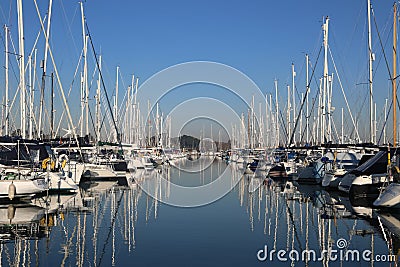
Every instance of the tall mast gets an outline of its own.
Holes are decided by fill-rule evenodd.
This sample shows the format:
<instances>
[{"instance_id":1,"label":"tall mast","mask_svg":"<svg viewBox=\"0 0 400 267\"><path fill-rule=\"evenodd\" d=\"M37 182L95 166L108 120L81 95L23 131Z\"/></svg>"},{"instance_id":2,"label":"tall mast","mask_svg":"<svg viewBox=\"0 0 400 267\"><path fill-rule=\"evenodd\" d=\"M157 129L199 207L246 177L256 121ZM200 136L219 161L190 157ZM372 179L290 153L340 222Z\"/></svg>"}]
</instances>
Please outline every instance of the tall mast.
<instances>
[{"instance_id":1,"label":"tall mast","mask_svg":"<svg viewBox=\"0 0 400 267\"><path fill-rule=\"evenodd\" d=\"M317 116L317 123L316 128L317 126L316 140L319 140L319 143L322 144L323 142L323 137L322 126L323 114L322 105L323 107L322 98L322 88L323 78L320 78L319 85L318 103Z\"/></svg>"},{"instance_id":2,"label":"tall mast","mask_svg":"<svg viewBox=\"0 0 400 267\"><path fill-rule=\"evenodd\" d=\"M100 84L101 78L101 69L102 57L100 54L99 59L99 70L97 83L96 102L96 145L101 141L100 138L100 134L101 116L101 104L100 100L101 92L101 82Z\"/></svg>"},{"instance_id":3,"label":"tall mast","mask_svg":"<svg viewBox=\"0 0 400 267\"><path fill-rule=\"evenodd\" d=\"M45 38L46 38L45 46L44 59L42 63L42 77L41 84L40 101L39 112L38 133L38 138L41 138L42 132L42 120L44 105L44 100L45 80L47 68L47 61L49 46L49 40L48 40L50 32L51 13L52 9L52 0L49 0L48 12L47 19L47 23L46 34Z\"/></svg>"},{"instance_id":4,"label":"tall mast","mask_svg":"<svg viewBox=\"0 0 400 267\"><path fill-rule=\"evenodd\" d=\"M308 145L309 143L309 95L310 91L309 84L309 56L310 55L306 54L306 141Z\"/></svg>"},{"instance_id":5,"label":"tall mast","mask_svg":"<svg viewBox=\"0 0 400 267\"><path fill-rule=\"evenodd\" d=\"M136 77L135 90L134 100L135 112L134 114L135 118L135 126L134 124L135 130L135 144L136 142L139 146L139 106L137 102L137 98L138 86L139 79L140 78Z\"/></svg>"},{"instance_id":6,"label":"tall mast","mask_svg":"<svg viewBox=\"0 0 400 267\"><path fill-rule=\"evenodd\" d=\"M375 137L373 121L374 116L373 115L373 73L372 64L374 59L374 55L372 52L371 30L371 4L370 0L367 0L367 4L368 30L368 54L369 62L368 60L369 74L369 82L370 108L369 112L370 118L369 127L370 125L370 141L371 143L375 143Z\"/></svg>"},{"instance_id":7,"label":"tall mast","mask_svg":"<svg viewBox=\"0 0 400 267\"><path fill-rule=\"evenodd\" d=\"M52 71L51 76L51 105L50 122L50 139L53 139L54 137L54 75Z\"/></svg>"},{"instance_id":8,"label":"tall mast","mask_svg":"<svg viewBox=\"0 0 400 267\"><path fill-rule=\"evenodd\" d=\"M256 143L255 120L255 110L254 112L255 106L255 102L254 95L252 95L251 110L251 118L250 123L251 131L252 143L251 141L252 147L250 148L254 148L256 147Z\"/></svg>"},{"instance_id":9,"label":"tall mast","mask_svg":"<svg viewBox=\"0 0 400 267\"><path fill-rule=\"evenodd\" d=\"M276 111L275 109L276 123L276 147L280 146L279 145L279 138L280 140L279 131L279 114L278 97L278 83L276 79L275 80L274 82L275 86L275 99L276 103L275 105Z\"/></svg>"},{"instance_id":10,"label":"tall mast","mask_svg":"<svg viewBox=\"0 0 400 267\"><path fill-rule=\"evenodd\" d=\"M293 131L295 131L296 112L296 108L295 93L295 79L296 73L294 68L294 64L292 62L292 94L293 112ZM295 132L294 134L293 132L293 143L296 144ZM289 134L290 136L290 133Z\"/></svg>"},{"instance_id":11,"label":"tall mast","mask_svg":"<svg viewBox=\"0 0 400 267\"><path fill-rule=\"evenodd\" d=\"M169 114L168 133L168 148L171 148L171 144L172 128L172 119L170 115ZM219 133L219 141L220 139L220 131ZM219 143L220 145L220 142Z\"/></svg>"},{"instance_id":12,"label":"tall mast","mask_svg":"<svg viewBox=\"0 0 400 267\"><path fill-rule=\"evenodd\" d=\"M20 90L21 123L21 132L22 138L26 139L26 99L25 76L25 66L24 43L24 34L23 19L22 4L22 0L17 0L18 20L18 25L19 47L19 52L20 60L19 64L20 76L19 90Z\"/></svg>"},{"instance_id":13,"label":"tall mast","mask_svg":"<svg viewBox=\"0 0 400 267\"><path fill-rule=\"evenodd\" d=\"M341 142L339 143L344 144L344 110L342 107L341 112Z\"/></svg>"},{"instance_id":14,"label":"tall mast","mask_svg":"<svg viewBox=\"0 0 400 267\"><path fill-rule=\"evenodd\" d=\"M89 93L87 69L87 56L88 36L86 35L85 26L85 18L84 13L83 2L80 2L81 12L82 33L83 43L83 58L84 60L82 83L83 103L83 108L81 108L85 110L85 116L82 114L82 119L81 136L83 133L83 129L85 129L85 134L88 135L89 133Z\"/></svg>"},{"instance_id":15,"label":"tall mast","mask_svg":"<svg viewBox=\"0 0 400 267\"><path fill-rule=\"evenodd\" d=\"M325 138L326 116L327 114L326 101L328 86L328 39L329 21L329 17L326 17L325 22L323 27L324 33L324 60L323 81L323 89L322 110L322 118L323 118L321 122L321 142L325 143L324 136Z\"/></svg>"},{"instance_id":16,"label":"tall mast","mask_svg":"<svg viewBox=\"0 0 400 267\"><path fill-rule=\"evenodd\" d=\"M8 136L9 134L9 95L8 97L9 91L9 77L8 70L9 66L8 37L8 29L7 25L4 26L5 36L5 117L5 135Z\"/></svg>"},{"instance_id":17,"label":"tall mast","mask_svg":"<svg viewBox=\"0 0 400 267\"><path fill-rule=\"evenodd\" d=\"M115 89L114 106L114 119L117 126L118 124L118 91L119 83L118 85L119 73L119 66L117 66L116 71L116 84ZM117 140L117 132L115 128L115 140Z\"/></svg>"},{"instance_id":18,"label":"tall mast","mask_svg":"<svg viewBox=\"0 0 400 267\"><path fill-rule=\"evenodd\" d=\"M150 115L151 115L150 112L151 111L150 108L150 100L148 100L148 112L147 119L146 123L148 124L148 144L147 142L146 147L151 145L151 130Z\"/></svg>"},{"instance_id":19,"label":"tall mast","mask_svg":"<svg viewBox=\"0 0 400 267\"><path fill-rule=\"evenodd\" d=\"M264 117L261 116L262 125L263 133L262 131L263 147L264 149L268 147L270 142L269 131L270 120L269 107L269 96L267 93L265 96L265 120L264 122ZM260 108L261 110L261 107ZM261 114L261 111L260 112Z\"/></svg>"},{"instance_id":20,"label":"tall mast","mask_svg":"<svg viewBox=\"0 0 400 267\"><path fill-rule=\"evenodd\" d=\"M288 145L290 141L291 129L290 125L291 123L291 118L290 114L291 106L290 96L291 92L290 87L291 86L287 85L287 130L288 128L287 135L287 143Z\"/></svg>"},{"instance_id":21,"label":"tall mast","mask_svg":"<svg viewBox=\"0 0 400 267\"><path fill-rule=\"evenodd\" d=\"M33 75L31 87L32 87L32 92L31 107L32 115L30 119L31 121L31 128L32 135L31 139L33 139L33 131L35 123L34 103L35 99L35 87L36 75L37 57L37 49L34 50L33 69Z\"/></svg>"},{"instance_id":22,"label":"tall mast","mask_svg":"<svg viewBox=\"0 0 400 267\"><path fill-rule=\"evenodd\" d=\"M300 144L303 138L302 137L303 122L303 118L302 113L299 113L300 118L299 119L299 142ZM304 97L304 93L301 93L301 99L305 98Z\"/></svg>"},{"instance_id":23,"label":"tall mast","mask_svg":"<svg viewBox=\"0 0 400 267\"><path fill-rule=\"evenodd\" d=\"M129 132L130 138L130 143L133 144L135 143L135 114L136 110L135 95L135 87L134 80L135 82L135 77L136 76L132 75L131 88L131 99L130 114L130 118L129 122L130 126Z\"/></svg>"},{"instance_id":24,"label":"tall mast","mask_svg":"<svg viewBox=\"0 0 400 267\"><path fill-rule=\"evenodd\" d=\"M396 79L395 81L397 74L396 66L397 52L397 6L395 2L394 5L393 26L393 69L392 88L392 92L393 119L393 145L396 146L397 142L396 136L397 134L397 102L396 98L397 96Z\"/></svg>"},{"instance_id":25,"label":"tall mast","mask_svg":"<svg viewBox=\"0 0 400 267\"><path fill-rule=\"evenodd\" d=\"M82 137L84 134L84 128L83 124L84 118L84 109L85 107L84 102L85 98L84 85L84 80L83 76L84 76L82 72L81 71L80 78L80 97L81 103L80 109L81 107L80 124L80 136Z\"/></svg>"},{"instance_id":26,"label":"tall mast","mask_svg":"<svg viewBox=\"0 0 400 267\"><path fill-rule=\"evenodd\" d=\"M269 146L270 148L273 147L272 140L272 134L273 130L271 126L273 125L273 120L272 103L272 94L269 94L269 122L267 128L267 134L269 134Z\"/></svg>"},{"instance_id":27,"label":"tall mast","mask_svg":"<svg viewBox=\"0 0 400 267\"><path fill-rule=\"evenodd\" d=\"M89 94L88 77L87 58L87 52L88 40L88 36L85 36L84 55L84 62L83 81L85 96L85 119L85 123L86 135L89 135Z\"/></svg>"},{"instance_id":28,"label":"tall mast","mask_svg":"<svg viewBox=\"0 0 400 267\"><path fill-rule=\"evenodd\" d=\"M31 139L33 138L33 91L34 93L33 88L32 67L32 58L30 54L28 57L29 76L29 123L28 138Z\"/></svg>"},{"instance_id":29,"label":"tall mast","mask_svg":"<svg viewBox=\"0 0 400 267\"><path fill-rule=\"evenodd\" d=\"M332 100L332 92L333 76L333 72L331 76L328 76L327 97L327 106L328 122L327 133L329 142L332 141L332 113L331 115L332 109L332 104L331 106Z\"/></svg>"},{"instance_id":30,"label":"tall mast","mask_svg":"<svg viewBox=\"0 0 400 267\"><path fill-rule=\"evenodd\" d=\"M386 144L386 124L384 124L383 131L383 144ZM388 101L387 97L385 100L384 113L385 114L387 114ZM393 144L395 144L394 141Z\"/></svg>"}]
</instances>

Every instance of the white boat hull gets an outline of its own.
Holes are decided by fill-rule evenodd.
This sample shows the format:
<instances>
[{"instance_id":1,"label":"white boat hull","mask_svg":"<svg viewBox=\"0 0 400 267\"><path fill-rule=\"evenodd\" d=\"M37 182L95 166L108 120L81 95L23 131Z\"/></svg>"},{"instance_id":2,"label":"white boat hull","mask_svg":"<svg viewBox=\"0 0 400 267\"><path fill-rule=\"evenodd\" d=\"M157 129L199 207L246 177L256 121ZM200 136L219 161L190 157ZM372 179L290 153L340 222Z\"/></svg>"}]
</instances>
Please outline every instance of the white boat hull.
<instances>
[{"instance_id":1,"label":"white boat hull","mask_svg":"<svg viewBox=\"0 0 400 267\"><path fill-rule=\"evenodd\" d=\"M19 198L23 197L30 196L44 192L47 188L47 184L45 180L46 179L32 179L34 180L26 179L22 179L20 180L0 180L0 198L9 198L9 188L12 183L15 187L15 192L14 196L15 198Z\"/></svg>"},{"instance_id":2,"label":"white boat hull","mask_svg":"<svg viewBox=\"0 0 400 267\"><path fill-rule=\"evenodd\" d=\"M398 183L390 183L392 184L388 185L385 189L374 202L373 205L379 207L400 207L400 184Z\"/></svg>"}]
</instances>

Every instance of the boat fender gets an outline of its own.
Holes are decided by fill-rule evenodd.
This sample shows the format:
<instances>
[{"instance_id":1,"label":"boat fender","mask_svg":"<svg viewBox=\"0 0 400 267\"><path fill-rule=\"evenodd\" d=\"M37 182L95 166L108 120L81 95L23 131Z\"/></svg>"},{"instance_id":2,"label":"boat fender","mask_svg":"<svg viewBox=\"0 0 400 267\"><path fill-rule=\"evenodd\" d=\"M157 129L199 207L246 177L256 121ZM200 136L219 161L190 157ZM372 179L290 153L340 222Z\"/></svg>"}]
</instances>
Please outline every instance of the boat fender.
<instances>
[{"instance_id":1,"label":"boat fender","mask_svg":"<svg viewBox=\"0 0 400 267\"><path fill-rule=\"evenodd\" d=\"M42 163L42 169L45 170L47 169L47 165L49 164L50 161L50 169L53 170L55 169L55 161L50 159L51 158L47 158L43 160Z\"/></svg>"},{"instance_id":2,"label":"boat fender","mask_svg":"<svg viewBox=\"0 0 400 267\"><path fill-rule=\"evenodd\" d=\"M66 165L67 161L64 159L61 164L61 168L64 169Z\"/></svg>"},{"instance_id":3,"label":"boat fender","mask_svg":"<svg viewBox=\"0 0 400 267\"><path fill-rule=\"evenodd\" d=\"M16 192L16 187L13 183L12 181L8 188L8 196L10 200L13 200L15 198Z\"/></svg>"},{"instance_id":4,"label":"boat fender","mask_svg":"<svg viewBox=\"0 0 400 267\"><path fill-rule=\"evenodd\" d=\"M58 162L61 162L61 168L64 169L68 160L68 156L65 154L61 154L58 158Z\"/></svg>"},{"instance_id":5,"label":"boat fender","mask_svg":"<svg viewBox=\"0 0 400 267\"><path fill-rule=\"evenodd\" d=\"M399 182L400 180L400 170L398 166L393 166L392 169L393 178L394 182Z\"/></svg>"},{"instance_id":6,"label":"boat fender","mask_svg":"<svg viewBox=\"0 0 400 267\"><path fill-rule=\"evenodd\" d=\"M7 209L7 217L9 221L10 219L10 224L11 222L11 220L14 219L15 215L15 207L13 205L9 205Z\"/></svg>"},{"instance_id":7,"label":"boat fender","mask_svg":"<svg viewBox=\"0 0 400 267\"><path fill-rule=\"evenodd\" d=\"M47 165L50 160L50 158L47 158L43 160L42 163L42 169L45 169L43 170L47 169Z\"/></svg>"},{"instance_id":8,"label":"boat fender","mask_svg":"<svg viewBox=\"0 0 400 267\"><path fill-rule=\"evenodd\" d=\"M400 170L398 166L394 166L392 169L393 172L399 174L400 172Z\"/></svg>"}]
</instances>

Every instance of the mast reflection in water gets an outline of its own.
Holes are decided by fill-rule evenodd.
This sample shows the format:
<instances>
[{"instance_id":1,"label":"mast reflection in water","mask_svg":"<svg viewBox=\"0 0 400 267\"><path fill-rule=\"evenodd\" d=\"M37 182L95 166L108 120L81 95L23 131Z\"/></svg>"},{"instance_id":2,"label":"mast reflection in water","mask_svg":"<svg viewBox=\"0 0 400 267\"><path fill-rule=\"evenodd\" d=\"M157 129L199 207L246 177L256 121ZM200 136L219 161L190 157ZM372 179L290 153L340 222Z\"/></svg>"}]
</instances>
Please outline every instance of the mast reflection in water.
<instances>
[{"instance_id":1,"label":"mast reflection in water","mask_svg":"<svg viewBox=\"0 0 400 267\"><path fill-rule=\"evenodd\" d=\"M0 253L2 266L38 266L47 265L68 266L217 266L225 265L236 266L259 266L264 264L303 266L343 266L357 264L376 266L385 266L396 263L372 261L356 263L338 259L330 260L327 256L320 261L302 260L289 260L282 262L275 257L272 262L260 262L256 253L267 245L269 251L314 250L319 253L337 249L337 240L344 239L347 243L347 249L370 250L373 255L397 255L400 247L400 215L394 212L384 213L371 209L367 203L355 203L336 193L323 191L319 186L301 185L294 182L268 180L263 172L256 175L243 175L235 165L215 158L208 167L206 160L194 161L183 159L173 165L196 169L196 163L207 167L204 171L196 172L183 171L173 166L167 166L151 171L138 171L127 177L127 183L121 185L114 181L100 181L83 183L76 195L55 195L39 197L24 203L8 203L0 205ZM154 184L158 196L169 197L170 191L168 187L157 186L160 180L156 178L161 175L176 184L184 186L197 186L212 182L225 170L230 171L233 182L242 177L237 185L226 196L215 202L198 208L182 208L166 205L147 195L137 184L146 179Z\"/></svg>"}]
</instances>

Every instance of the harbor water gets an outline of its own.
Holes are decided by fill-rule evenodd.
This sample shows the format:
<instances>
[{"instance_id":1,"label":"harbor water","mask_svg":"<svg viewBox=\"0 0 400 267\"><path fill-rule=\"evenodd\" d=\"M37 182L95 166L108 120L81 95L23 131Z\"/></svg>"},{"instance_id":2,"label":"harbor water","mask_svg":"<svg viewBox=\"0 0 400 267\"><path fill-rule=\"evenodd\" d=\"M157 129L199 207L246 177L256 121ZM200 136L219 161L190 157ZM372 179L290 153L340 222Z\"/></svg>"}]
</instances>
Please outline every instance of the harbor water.
<instances>
[{"instance_id":1,"label":"harbor water","mask_svg":"<svg viewBox=\"0 0 400 267\"><path fill-rule=\"evenodd\" d=\"M363 203L357 203L335 192L328 192L316 185L302 185L292 181L268 179L262 172L255 175L243 174L234 163L228 163L218 158L212 160L202 157L198 160L179 159L171 166L163 166L151 171L141 170L130 173L125 181L90 181L80 185L77 195L47 195L35 198L28 202L8 203L1 205L0 246L1 266L8 266L267 266L397 266L397 252L400 247L400 213L374 210ZM157 185L162 177L179 186L196 187L208 184L218 179L224 171L232 177L233 189L217 200L206 205L188 208L166 204L160 200L171 198L174 192L167 187ZM156 197L145 192L143 183L155 184Z\"/></svg>"}]
</instances>

